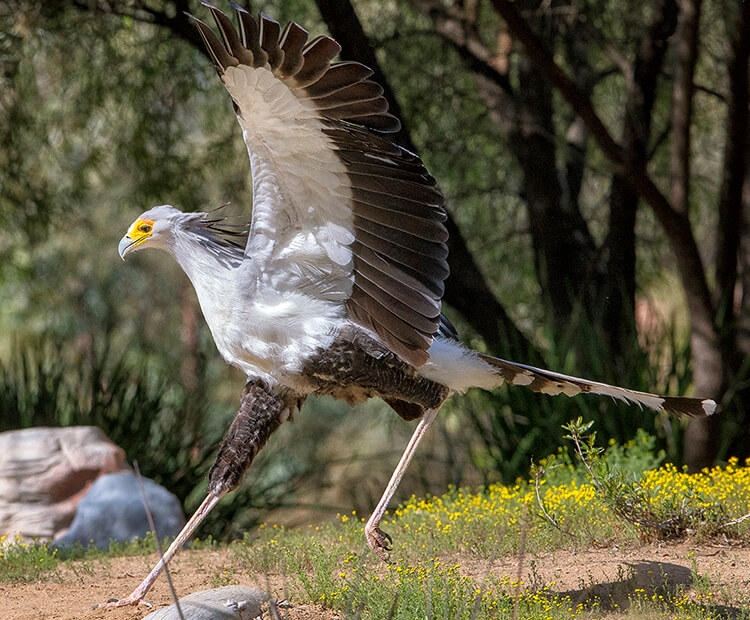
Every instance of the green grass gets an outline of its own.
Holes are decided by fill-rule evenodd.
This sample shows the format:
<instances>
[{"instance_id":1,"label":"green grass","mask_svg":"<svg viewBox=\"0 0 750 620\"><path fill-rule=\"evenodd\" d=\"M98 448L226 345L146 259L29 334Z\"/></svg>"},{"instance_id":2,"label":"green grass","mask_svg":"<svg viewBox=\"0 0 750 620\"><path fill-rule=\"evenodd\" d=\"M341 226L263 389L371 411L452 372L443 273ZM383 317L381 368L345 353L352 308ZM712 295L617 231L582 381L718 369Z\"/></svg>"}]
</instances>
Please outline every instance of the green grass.
<instances>
[{"instance_id":1,"label":"green grass","mask_svg":"<svg viewBox=\"0 0 750 620\"><path fill-rule=\"evenodd\" d=\"M0 536L0 582L11 583L30 583L48 577L63 563L71 564L124 556L146 556L155 554L157 550L153 535L149 533L143 537L136 537L128 542L110 541L108 547L102 549L92 546L88 547L78 544L70 546L59 547L43 542L30 542L20 538L10 539L6 536ZM210 536L207 540L191 540L190 547L196 549L214 549L220 547ZM172 541L168 537L159 542L164 551Z\"/></svg>"},{"instance_id":2,"label":"green grass","mask_svg":"<svg viewBox=\"0 0 750 620\"><path fill-rule=\"evenodd\" d=\"M11 583L30 583L36 581L56 568L59 562L57 551L46 544L33 544L19 540L9 541L6 536L0 536L0 581Z\"/></svg>"},{"instance_id":3,"label":"green grass","mask_svg":"<svg viewBox=\"0 0 750 620\"><path fill-rule=\"evenodd\" d=\"M664 575L645 586L624 568L609 585L583 580L572 593L562 592L538 574L535 556L561 550L621 547L638 548L645 539L667 537L635 520L622 522L622 512L636 501L639 514L682 524L669 530L670 536L690 537L697 543L719 535L745 544L750 541L750 520L739 520L750 511L750 465L739 466L736 462L691 476L669 465L657 466L661 458L648 455L653 445L646 435L623 446L612 446L602 453L581 451L586 463L573 463L564 453L539 465L548 476L473 491L454 489L439 497L411 498L386 517L382 527L394 538L393 562L387 565L378 561L364 543L364 521L356 514L339 515L337 522L291 530L266 524L229 546L227 564L207 577L206 588L238 582L243 575L281 575L294 604L315 603L339 612L344 618L401 619L431 618L444 619L511 618L556 620L566 618L750 618L748 596L715 589L712 578L701 574L693 561L691 583L672 583ZM106 551L75 548L56 551L46 546L16 542L3 546L0 558L0 580L13 583L36 581L53 572L60 562L155 552L153 539L149 537L126 544L114 544ZM523 565L524 584L492 570L500 560ZM225 549L210 538L192 543L193 548ZM618 473L618 490L611 480L595 476Z\"/></svg>"}]
</instances>

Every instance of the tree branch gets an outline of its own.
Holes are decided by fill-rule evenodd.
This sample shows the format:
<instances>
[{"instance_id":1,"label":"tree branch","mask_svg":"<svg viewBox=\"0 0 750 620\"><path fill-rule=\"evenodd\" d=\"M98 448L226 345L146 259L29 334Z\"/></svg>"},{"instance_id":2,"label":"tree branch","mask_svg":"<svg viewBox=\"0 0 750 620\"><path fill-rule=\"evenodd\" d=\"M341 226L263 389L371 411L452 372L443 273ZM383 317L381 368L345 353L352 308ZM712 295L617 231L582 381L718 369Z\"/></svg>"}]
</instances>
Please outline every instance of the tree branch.
<instances>
[{"instance_id":1,"label":"tree branch","mask_svg":"<svg viewBox=\"0 0 750 620\"><path fill-rule=\"evenodd\" d=\"M471 16L457 4L449 6L435 0L412 0L412 4L432 21L437 32L459 52L475 80L479 96L485 102L492 120L503 134L521 170L522 178L520 191L528 210L536 273L545 295L543 302L557 329L561 331L567 330L573 309L580 303L592 315L591 292L598 288L590 277L592 257L596 255L596 244L578 208L577 197L584 157L585 131L571 132L571 138L580 140L570 148L571 164L568 175L558 169L551 86L539 73L526 56L522 56L516 67L518 86L512 89L506 73L497 70L492 63L503 57L506 64L511 38L504 28L499 29L506 54L494 58L479 38ZM543 30L554 36L547 10L538 10L535 19Z\"/></svg>"},{"instance_id":2,"label":"tree branch","mask_svg":"<svg viewBox=\"0 0 750 620\"><path fill-rule=\"evenodd\" d=\"M686 293L693 328L708 340L715 334L713 307L703 265L687 214L675 210L644 169L632 166L623 148L613 138L595 111L591 102L555 62L553 57L517 11L513 2L506 0L492 0L493 6L506 22L511 33L519 40L542 74L546 76L572 108L584 121L595 141L612 166L615 173L632 185L654 212L665 232L675 255L682 283Z\"/></svg>"},{"instance_id":3,"label":"tree branch","mask_svg":"<svg viewBox=\"0 0 750 620\"><path fill-rule=\"evenodd\" d=\"M514 90L506 74L501 72L495 65L495 59L478 36L475 26L456 5L448 5L432 0L411 0L412 5L423 14L430 18L435 26L436 30L446 41L450 42L471 71L480 75L498 85L508 97L514 97Z\"/></svg>"},{"instance_id":4,"label":"tree branch","mask_svg":"<svg viewBox=\"0 0 750 620\"><path fill-rule=\"evenodd\" d=\"M165 28L178 38L188 43L207 58L211 60L197 30L185 13L189 8L188 2L184 0L174 0L173 4L175 12L174 18L165 11L158 11L142 2L120 3L101 0L94 2L86 2L82 0L72 0L71 5L82 12L96 11L105 14L127 17L140 22L159 26Z\"/></svg>"}]
</instances>

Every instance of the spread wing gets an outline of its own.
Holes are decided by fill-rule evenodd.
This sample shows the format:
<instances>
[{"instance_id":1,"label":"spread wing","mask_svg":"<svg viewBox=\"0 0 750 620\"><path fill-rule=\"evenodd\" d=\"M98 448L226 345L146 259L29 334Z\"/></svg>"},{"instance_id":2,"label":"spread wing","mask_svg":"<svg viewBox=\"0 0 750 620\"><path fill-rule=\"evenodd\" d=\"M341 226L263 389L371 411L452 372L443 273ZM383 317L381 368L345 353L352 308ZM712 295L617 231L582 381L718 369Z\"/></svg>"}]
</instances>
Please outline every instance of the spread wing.
<instances>
[{"instance_id":1,"label":"spread wing","mask_svg":"<svg viewBox=\"0 0 750 620\"><path fill-rule=\"evenodd\" d=\"M426 363L433 336L439 331L444 280L448 276L444 199L419 158L375 133L397 132L400 123L388 110L381 86L368 79L373 71L356 62L331 62L342 48L331 38L323 35L308 43L306 30L291 22L282 32L279 24L261 13L257 20L235 4L240 30L220 11L206 3L217 24L219 37L202 21L194 19L222 81L232 97L252 163L254 192L252 224L245 255L257 264L265 264L264 277L273 278L276 288L285 286L343 306L349 319L375 333L397 355L415 367Z\"/></svg>"}]
</instances>

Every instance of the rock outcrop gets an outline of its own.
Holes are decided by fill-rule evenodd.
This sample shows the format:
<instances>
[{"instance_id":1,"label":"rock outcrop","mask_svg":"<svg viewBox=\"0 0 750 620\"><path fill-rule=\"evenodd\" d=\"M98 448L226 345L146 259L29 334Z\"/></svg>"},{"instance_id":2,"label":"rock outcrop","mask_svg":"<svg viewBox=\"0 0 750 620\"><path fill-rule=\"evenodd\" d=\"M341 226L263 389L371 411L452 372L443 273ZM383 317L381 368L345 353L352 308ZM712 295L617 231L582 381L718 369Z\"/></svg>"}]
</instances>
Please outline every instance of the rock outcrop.
<instances>
[{"instance_id":1,"label":"rock outcrop","mask_svg":"<svg viewBox=\"0 0 750 620\"><path fill-rule=\"evenodd\" d=\"M8 534L11 541L16 535L25 540L37 539L50 540L64 533L73 520L79 502L97 478L104 474L130 470L123 450L109 440L101 430L95 427L48 428L39 427L0 433L0 535Z\"/></svg>"}]
</instances>

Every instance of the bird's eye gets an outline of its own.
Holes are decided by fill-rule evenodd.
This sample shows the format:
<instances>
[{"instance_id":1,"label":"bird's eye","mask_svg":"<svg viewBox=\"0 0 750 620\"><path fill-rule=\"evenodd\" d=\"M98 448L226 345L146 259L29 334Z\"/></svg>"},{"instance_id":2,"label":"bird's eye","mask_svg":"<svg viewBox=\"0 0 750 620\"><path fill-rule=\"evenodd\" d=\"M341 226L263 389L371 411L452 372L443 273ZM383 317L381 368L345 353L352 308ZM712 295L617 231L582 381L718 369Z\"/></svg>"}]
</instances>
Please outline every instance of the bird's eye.
<instances>
[{"instance_id":1,"label":"bird's eye","mask_svg":"<svg viewBox=\"0 0 750 620\"><path fill-rule=\"evenodd\" d=\"M152 228L152 226L148 224L142 224L138 229L142 232L147 233L151 232Z\"/></svg>"}]
</instances>

